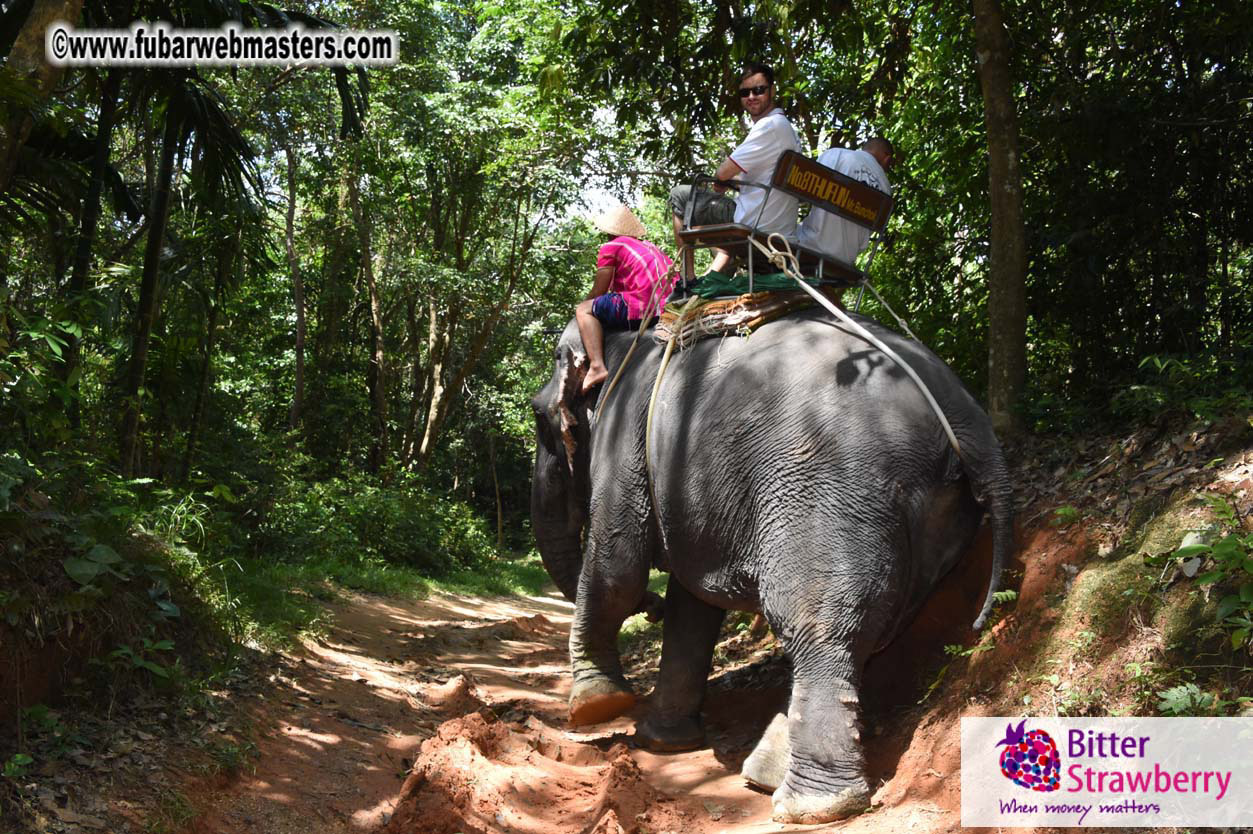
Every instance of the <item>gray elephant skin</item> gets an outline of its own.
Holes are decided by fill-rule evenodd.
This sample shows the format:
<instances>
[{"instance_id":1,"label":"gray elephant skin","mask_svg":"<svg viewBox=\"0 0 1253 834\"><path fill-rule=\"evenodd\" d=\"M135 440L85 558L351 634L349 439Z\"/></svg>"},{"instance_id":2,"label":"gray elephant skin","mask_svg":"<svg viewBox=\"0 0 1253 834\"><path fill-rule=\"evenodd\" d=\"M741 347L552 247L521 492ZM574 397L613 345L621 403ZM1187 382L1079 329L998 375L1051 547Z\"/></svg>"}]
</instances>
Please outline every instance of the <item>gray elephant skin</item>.
<instances>
[{"instance_id":1,"label":"gray elephant skin","mask_svg":"<svg viewBox=\"0 0 1253 834\"><path fill-rule=\"evenodd\" d=\"M960 458L915 383L880 350L823 311L813 310L763 325L749 337L708 338L673 355L657 394L650 430L646 429L649 401L664 350L646 335L592 426L596 396L579 393L587 361L573 321L556 345L553 377L532 400L537 425L537 453L532 496L533 528L545 566L575 609L569 642L573 677L570 720L576 725L602 722L628 711L636 702L621 668L616 642L623 619L657 601L645 588L650 566L669 572L658 683L635 735L652 750L689 750L704 743L700 712L716 639L725 610L763 611L793 666L793 683L785 730L770 731L746 764L746 778L773 791L774 819L784 822L825 822L865 810L871 798L858 731L858 683L867 659L891 641L970 546L986 511L993 528L993 565L988 594L975 628L982 626L1012 544L1012 492L1001 450L988 418L951 370L928 349L860 316L856 320L894 349L919 374L940 404L961 444ZM612 380L633 337L632 333L608 333L605 358Z\"/></svg>"}]
</instances>

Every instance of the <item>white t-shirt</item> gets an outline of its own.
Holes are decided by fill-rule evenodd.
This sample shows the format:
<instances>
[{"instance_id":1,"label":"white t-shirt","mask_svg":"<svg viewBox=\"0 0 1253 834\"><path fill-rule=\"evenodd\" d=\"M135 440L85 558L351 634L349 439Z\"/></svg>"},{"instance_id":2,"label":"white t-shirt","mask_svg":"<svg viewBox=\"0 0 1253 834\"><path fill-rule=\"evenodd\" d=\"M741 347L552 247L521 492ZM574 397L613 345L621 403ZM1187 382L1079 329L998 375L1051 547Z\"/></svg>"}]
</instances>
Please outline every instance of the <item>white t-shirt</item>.
<instances>
[{"instance_id":1,"label":"white t-shirt","mask_svg":"<svg viewBox=\"0 0 1253 834\"><path fill-rule=\"evenodd\" d=\"M743 170L737 179L768 185L779 157L786 150L800 151L800 143L793 127L780 108L776 108L753 124L745 140L729 155L733 162ZM797 199L779 191L772 191L763 211L762 204L766 196L765 189L747 187L740 190L736 200L734 219L736 223L753 226L767 232L792 233L796 228L798 205Z\"/></svg>"},{"instance_id":2,"label":"white t-shirt","mask_svg":"<svg viewBox=\"0 0 1253 834\"><path fill-rule=\"evenodd\" d=\"M871 230L825 210L813 208L797 230L797 239L801 245L824 253L851 265L868 243ZM818 158L818 162L838 172L887 194L891 195L891 186L883 169L871 154L863 150L830 148Z\"/></svg>"}]
</instances>

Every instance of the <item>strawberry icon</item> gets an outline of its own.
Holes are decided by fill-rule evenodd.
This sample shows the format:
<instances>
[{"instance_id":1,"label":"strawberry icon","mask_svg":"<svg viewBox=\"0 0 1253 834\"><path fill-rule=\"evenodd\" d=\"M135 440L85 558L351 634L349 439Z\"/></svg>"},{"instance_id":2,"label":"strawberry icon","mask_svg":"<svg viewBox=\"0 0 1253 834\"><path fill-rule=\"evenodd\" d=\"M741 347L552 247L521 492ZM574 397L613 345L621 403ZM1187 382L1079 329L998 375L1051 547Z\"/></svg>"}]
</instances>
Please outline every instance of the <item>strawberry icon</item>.
<instances>
[{"instance_id":1,"label":"strawberry icon","mask_svg":"<svg viewBox=\"0 0 1253 834\"><path fill-rule=\"evenodd\" d=\"M1007 724L1006 735L996 746L1006 745L1000 756L1000 767L1004 776L1019 785L1034 791L1047 792L1059 790L1060 759L1057 745L1046 731L1034 729L1024 733L1025 719L1016 727Z\"/></svg>"}]
</instances>

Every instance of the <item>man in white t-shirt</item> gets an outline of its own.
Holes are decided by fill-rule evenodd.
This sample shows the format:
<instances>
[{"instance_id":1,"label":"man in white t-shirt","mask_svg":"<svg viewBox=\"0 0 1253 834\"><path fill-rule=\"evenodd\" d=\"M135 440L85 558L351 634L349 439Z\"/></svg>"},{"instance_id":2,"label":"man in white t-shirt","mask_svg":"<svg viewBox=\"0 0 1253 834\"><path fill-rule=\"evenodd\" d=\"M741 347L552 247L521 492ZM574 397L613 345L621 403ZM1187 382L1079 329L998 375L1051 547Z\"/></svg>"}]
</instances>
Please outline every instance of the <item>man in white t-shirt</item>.
<instances>
[{"instance_id":1,"label":"man in white t-shirt","mask_svg":"<svg viewBox=\"0 0 1253 834\"><path fill-rule=\"evenodd\" d=\"M755 62L746 65L738 90L742 106L753 122L746 139L721 163L714 176L719 180L738 179L745 182L769 183L779 156L786 150L802 150L797 134L782 110L775 105L774 72L768 65ZM692 218L693 226L735 222L756 228L767 233L793 234L796 228L798 200L780 191L770 192L768 200L764 189L747 186L740 189L736 200L697 190ZM670 196L676 239L682 227L686 205L693 197L691 185L682 185L673 189ZM711 268L720 272L732 263L732 255L718 248ZM716 184L713 189L720 194L727 188Z\"/></svg>"},{"instance_id":2,"label":"man in white t-shirt","mask_svg":"<svg viewBox=\"0 0 1253 834\"><path fill-rule=\"evenodd\" d=\"M797 230L797 239L801 245L852 265L869 241L870 230L831 212L813 208ZM876 137L864 142L858 150L838 148L828 149L818 158L818 162L857 181L890 195L891 187L886 173L894 164L894 148L887 139Z\"/></svg>"}]
</instances>

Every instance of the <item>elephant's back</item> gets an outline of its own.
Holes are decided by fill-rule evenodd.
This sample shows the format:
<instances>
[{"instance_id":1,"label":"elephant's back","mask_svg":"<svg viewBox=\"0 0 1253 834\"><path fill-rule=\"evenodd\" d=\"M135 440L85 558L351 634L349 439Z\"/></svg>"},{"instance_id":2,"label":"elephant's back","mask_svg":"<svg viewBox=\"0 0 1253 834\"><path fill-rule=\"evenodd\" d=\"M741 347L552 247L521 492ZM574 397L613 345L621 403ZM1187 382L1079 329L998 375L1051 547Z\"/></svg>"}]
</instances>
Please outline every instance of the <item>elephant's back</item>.
<instances>
[{"instance_id":1,"label":"elephant's back","mask_svg":"<svg viewBox=\"0 0 1253 834\"><path fill-rule=\"evenodd\" d=\"M878 435L878 427L942 428L920 391L904 370L873 343L821 310L811 310L766 324L747 337L708 338L673 356L658 396L658 416L684 424L685 434L740 436L746 431L841 432L847 436ZM858 321L906 360L939 399L949 402L956 412L968 408L960 396L966 393L955 376L930 350L860 316Z\"/></svg>"},{"instance_id":2,"label":"elephant's back","mask_svg":"<svg viewBox=\"0 0 1253 834\"><path fill-rule=\"evenodd\" d=\"M673 518L695 512L714 513L713 523L770 526L779 513L813 512L869 494L906 504L915 485L950 479L954 464L942 425L906 372L874 345L822 311L811 311L764 325L747 338L707 339L673 357L656 400L649 446L650 465L657 479L661 515ZM865 326L906 359L943 401L956 402L953 412L966 410L957 378L929 351L862 317ZM749 519L733 514L747 510L769 516Z\"/></svg>"}]
</instances>

